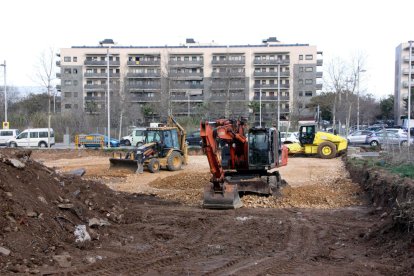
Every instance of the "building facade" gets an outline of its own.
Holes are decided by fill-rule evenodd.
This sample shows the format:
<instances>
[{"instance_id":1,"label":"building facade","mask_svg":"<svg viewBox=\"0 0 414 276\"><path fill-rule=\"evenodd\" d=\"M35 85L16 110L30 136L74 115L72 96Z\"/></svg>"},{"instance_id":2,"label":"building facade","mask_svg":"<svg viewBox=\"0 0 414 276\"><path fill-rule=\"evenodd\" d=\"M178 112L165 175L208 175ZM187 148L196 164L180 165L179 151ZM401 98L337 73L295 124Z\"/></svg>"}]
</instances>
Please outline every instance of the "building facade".
<instances>
[{"instance_id":1,"label":"building facade","mask_svg":"<svg viewBox=\"0 0 414 276\"><path fill-rule=\"evenodd\" d=\"M402 116L407 116L407 110L406 103L403 101L408 98L408 93L409 89L408 84L410 68L412 73L411 78L411 89L413 88L414 84L414 43L413 45L411 55L411 64L409 63L410 59L409 44L408 42L406 43L402 43L396 47L395 62L395 79L394 102L394 119L397 125L401 125L402 122L401 119Z\"/></svg>"},{"instance_id":2,"label":"building facade","mask_svg":"<svg viewBox=\"0 0 414 276\"><path fill-rule=\"evenodd\" d=\"M100 46L76 46L60 49L60 59L57 63L61 69L58 76L61 80L62 113L84 112L94 114L105 111L106 106L108 71L107 50L109 54L109 77L111 96L115 101L120 98L114 96L122 94L125 101L140 108L146 112L150 109L153 116L169 114L180 116L202 114L212 118L222 117L251 116L258 120L258 103L262 102L261 109L262 119L274 121L279 112L281 120L285 120L294 114L301 118L312 118L315 110L308 108L309 100L322 88L321 79L323 73L317 70L322 66L322 54L316 47L305 44L284 44L272 37L257 45L202 45L189 38L186 43L179 46L113 46L109 48Z\"/></svg>"}]
</instances>

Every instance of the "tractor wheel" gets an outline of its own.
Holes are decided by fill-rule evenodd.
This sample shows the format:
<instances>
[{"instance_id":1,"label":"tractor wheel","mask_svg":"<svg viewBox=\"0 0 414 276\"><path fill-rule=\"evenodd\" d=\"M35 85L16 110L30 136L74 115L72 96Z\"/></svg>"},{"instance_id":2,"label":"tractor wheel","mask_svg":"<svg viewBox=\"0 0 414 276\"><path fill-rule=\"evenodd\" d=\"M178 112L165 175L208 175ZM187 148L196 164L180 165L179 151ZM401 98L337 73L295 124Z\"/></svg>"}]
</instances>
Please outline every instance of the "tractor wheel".
<instances>
[{"instance_id":1,"label":"tractor wheel","mask_svg":"<svg viewBox=\"0 0 414 276\"><path fill-rule=\"evenodd\" d=\"M160 168L160 163L158 159L157 158L153 158L149 161L148 165L148 169L151 173L155 173L159 172Z\"/></svg>"},{"instance_id":2,"label":"tractor wheel","mask_svg":"<svg viewBox=\"0 0 414 276\"><path fill-rule=\"evenodd\" d=\"M323 159L330 159L336 157L337 150L336 149L336 145L331 142L327 141L322 143L318 146L318 151L317 149L319 156Z\"/></svg>"},{"instance_id":3,"label":"tractor wheel","mask_svg":"<svg viewBox=\"0 0 414 276\"><path fill-rule=\"evenodd\" d=\"M176 151L174 151L168 156L167 161L167 166L168 170L172 171L176 171L181 169L182 163L183 162L182 157L180 153Z\"/></svg>"}]
</instances>

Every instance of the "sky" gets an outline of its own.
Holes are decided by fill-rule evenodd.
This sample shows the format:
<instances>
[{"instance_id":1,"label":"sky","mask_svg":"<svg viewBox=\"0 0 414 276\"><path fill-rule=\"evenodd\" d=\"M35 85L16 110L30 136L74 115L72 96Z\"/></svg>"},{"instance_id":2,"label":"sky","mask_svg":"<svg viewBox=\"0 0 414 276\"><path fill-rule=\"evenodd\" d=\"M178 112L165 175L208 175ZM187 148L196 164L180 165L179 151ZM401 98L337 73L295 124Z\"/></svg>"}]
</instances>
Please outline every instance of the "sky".
<instances>
[{"instance_id":1,"label":"sky","mask_svg":"<svg viewBox=\"0 0 414 276\"><path fill-rule=\"evenodd\" d=\"M332 60L337 59L348 61L360 54L366 58L364 72L361 77L361 91L372 94L378 99L393 94L394 78L395 49L400 43L414 40L413 22L414 0L374 1L349 0L345 1L319 0L292 0L288 1L272 0L241 1L229 0L149 0L120 0L116 1L100 0L73 0L69 1L57 0L15 0L1 2L0 6L2 26L0 30L0 63L6 60L7 66L6 85L17 86L36 86L40 84L34 77L41 53L51 48L56 49L87 45L88 46L98 45L104 38L112 38L119 46L178 45L185 42L185 38L194 38L197 42L204 43L214 42L222 45L245 44L260 44L262 40L275 35L282 43L304 43L317 46L318 51L323 51L324 71ZM3 67L0 67L0 85L3 85Z\"/></svg>"}]
</instances>

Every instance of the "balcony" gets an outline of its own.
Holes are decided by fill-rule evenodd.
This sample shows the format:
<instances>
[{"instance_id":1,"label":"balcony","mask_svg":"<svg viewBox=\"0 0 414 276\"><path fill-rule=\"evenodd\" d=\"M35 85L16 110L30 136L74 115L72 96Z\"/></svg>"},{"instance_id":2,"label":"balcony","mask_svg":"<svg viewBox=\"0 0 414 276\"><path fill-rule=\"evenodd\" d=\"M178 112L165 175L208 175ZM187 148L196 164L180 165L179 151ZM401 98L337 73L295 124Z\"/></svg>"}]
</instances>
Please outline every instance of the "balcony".
<instances>
[{"instance_id":1,"label":"balcony","mask_svg":"<svg viewBox=\"0 0 414 276\"><path fill-rule=\"evenodd\" d=\"M230 96L229 100L232 101L245 101L246 99L246 95L243 93L239 93L237 94L230 94ZM215 94L211 94L213 95L209 98L214 101L224 102L226 99L226 95L222 95L222 94L219 95Z\"/></svg>"},{"instance_id":2,"label":"balcony","mask_svg":"<svg viewBox=\"0 0 414 276\"><path fill-rule=\"evenodd\" d=\"M84 77L87 78L107 78L107 73L84 73ZM120 74L118 73L110 73L110 78L119 78L120 76Z\"/></svg>"},{"instance_id":3,"label":"balcony","mask_svg":"<svg viewBox=\"0 0 414 276\"><path fill-rule=\"evenodd\" d=\"M85 84L84 87L85 90L101 90L106 91L107 89L107 84ZM120 89L120 85L114 84L110 84L110 88L111 90L115 90Z\"/></svg>"},{"instance_id":4,"label":"balcony","mask_svg":"<svg viewBox=\"0 0 414 276\"><path fill-rule=\"evenodd\" d=\"M317 59L317 66L322 66L323 64L323 60L321 59Z\"/></svg>"},{"instance_id":5,"label":"balcony","mask_svg":"<svg viewBox=\"0 0 414 276\"><path fill-rule=\"evenodd\" d=\"M59 67L61 66L61 61L56 61L56 66Z\"/></svg>"},{"instance_id":6,"label":"balcony","mask_svg":"<svg viewBox=\"0 0 414 276\"><path fill-rule=\"evenodd\" d=\"M146 95L141 95L141 93L133 93L129 98L128 100L135 102L159 102L160 100L160 95L155 95L150 96Z\"/></svg>"},{"instance_id":7,"label":"balcony","mask_svg":"<svg viewBox=\"0 0 414 276\"><path fill-rule=\"evenodd\" d=\"M226 78L245 77L245 72L212 72L212 77L217 78Z\"/></svg>"},{"instance_id":8,"label":"balcony","mask_svg":"<svg viewBox=\"0 0 414 276\"><path fill-rule=\"evenodd\" d=\"M202 60L183 60L185 61L179 60L170 60L169 63L170 66L185 66L200 67L204 66L204 61Z\"/></svg>"},{"instance_id":9,"label":"balcony","mask_svg":"<svg viewBox=\"0 0 414 276\"><path fill-rule=\"evenodd\" d=\"M324 84L318 83L315 85L315 89L318 90L322 90L323 85Z\"/></svg>"},{"instance_id":10,"label":"balcony","mask_svg":"<svg viewBox=\"0 0 414 276\"><path fill-rule=\"evenodd\" d=\"M242 60L229 60L225 59L227 60L212 60L212 65L243 65L243 66L245 65L245 61L244 59Z\"/></svg>"},{"instance_id":11,"label":"balcony","mask_svg":"<svg viewBox=\"0 0 414 276\"><path fill-rule=\"evenodd\" d=\"M410 69L408 68L403 69L402 71L404 75L408 75L410 73ZM411 74L413 74L414 76L414 68L411 69Z\"/></svg>"},{"instance_id":12,"label":"balcony","mask_svg":"<svg viewBox=\"0 0 414 276\"><path fill-rule=\"evenodd\" d=\"M262 94L262 98L261 100L264 101L276 101L276 102L278 101L278 97L276 96L263 96ZM289 101L289 97L283 96L281 96L280 99L280 101ZM253 98L253 100L258 101L260 101L260 97L255 95Z\"/></svg>"},{"instance_id":13,"label":"balcony","mask_svg":"<svg viewBox=\"0 0 414 276\"><path fill-rule=\"evenodd\" d=\"M278 72L267 72L255 71L254 74L255 77L270 77L274 78L278 77ZM283 71L285 72L280 72L280 77L288 77L290 76L290 72L288 71Z\"/></svg>"},{"instance_id":14,"label":"balcony","mask_svg":"<svg viewBox=\"0 0 414 276\"><path fill-rule=\"evenodd\" d=\"M170 72L169 75L169 77L173 78L190 79L196 79L198 80L203 78L204 74L201 72Z\"/></svg>"},{"instance_id":15,"label":"balcony","mask_svg":"<svg viewBox=\"0 0 414 276\"><path fill-rule=\"evenodd\" d=\"M171 100L174 101L183 101L188 102L188 101L192 102L196 101L199 102L204 100L204 95L193 95L189 96L183 95L171 95Z\"/></svg>"},{"instance_id":16,"label":"balcony","mask_svg":"<svg viewBox=\"0 0 414 276\"><path fill-rule=\"evenodd\" d=\"M107 61L105 60L85 60L84 63L84 65L91 66L107 66ZM120 66L120 61L109 61L109 65L112 66Z\"/></svg>"},{"instance_id":17,"label":"balcony","mask_svg":"<svg viewBox=\"0 0 414 276\"><path fill-rule=\"evenodd\" d=\"M129 66L160 66L160 59L156 60L148 60L132 61L128 61L127 64Z\"/></svg>"},{"instance_id":18,"label":"balcony","mask_svg":"<svg viewBox=\"0 0 414 276\"><path fill-rule=\"evenodd\" d=\"M191 83L187 84L171 84L171 89L204 89L204 84L194 84Z\"/></svg>"},{"instance_id":19,"label":"balcony","mask_svg":"<svg viewBox=\"0 0 414 276\"><path fill-rule=\"evenodd\" d=\"M145 73L127 73L127 78L159 78L161 77L161 73L157 72L151 72L153 73L147 72Z\"/></svg>"},{"instance_id":20,"label":"balcony","mask_svg":"<svg viewBox=\"0 0 414 276\"><path fill-rule=\"evenodd\" d=\"M254 88L271 89L278 89L278 85L276 84L254 84ZM283 89L289 89L290 87L290 85L288 84L280 84L280 88Z\"/></svg>"},{"instance_id":21,"label":"balcony","mask_svg":"<svg viewBox=\"0 0 414 276\"><path fill-rule=\"evenodd\" d=\"M159 83L157 84L128 84L127 87L128 89L145 90L160 90L161 88L161 84Z\"/></svg>"},{"instance_id":22,"label":"balcony","mask_svg":"<svg viewBox=\"0 0 414 276\"><path fill-rule=\"evenodd\" d=\"M56 73L56 78L61 78L61 73Z\"/></svg>"},{"instance_id":23,"label":"balcony","mask_svg":"<svg viewBox=\"0 0 414 276\"><path fill-rule=\"evenodd\" d=\"M410 60L408 59L410 59L409 55L405 56L404 56L403 60L404 58L404 62L409 62ZM413 63L414 59L414 55L411 56L411 60Z\"/></svg>"},{"instance_id":24,"label":"balcony","mask_svg":"<svg viewBox=\"0 0 414 276\"><path fill-rule=\"evenodd\" d=\"M214 90L221 90L225 89L236 90L243 90L246 88L246 84L244 83L219 83L213 82L211 88Z\"/></svg>"},{"instance_id":25,"label":"balcony","mask_svg":"<svg viewBox=\"0 0 414 276\"><path fill-rule=\"evenodd\" d=\"M86 101L95 101L93 102L100 101L106 101L106 97L91 96L87 96L83 99Z\"/></svg>"},{"instance_id":26,"label":"balcony","mask_svg":"<svg viewBox=\"0 0 414 276\"><path fill-rule=\"evenodd\" d=\"M56 85L56 89L57 91L61 91L61 85Z\"/></svg>"},{"instance_id":27,"label":"balcony","mask_svg":"<svg viewBox=\"0 0 414 276\"><path fill-rule=\"evenodd\" d=\"M322 78L323 76L323 72L316 72L316 78Z\"/></svg>"},{"instance_id":28,"label":"balcony","mask_svg":"<svg viewBox=\"0 0 414 276\"><path fill-rule=\"evenodd\" d=\"M290 64L290 59L284 59L280 60L276 59L256 59L255 57L254 61L254 65L288 65Z\"/></svg>"}]
</instances>

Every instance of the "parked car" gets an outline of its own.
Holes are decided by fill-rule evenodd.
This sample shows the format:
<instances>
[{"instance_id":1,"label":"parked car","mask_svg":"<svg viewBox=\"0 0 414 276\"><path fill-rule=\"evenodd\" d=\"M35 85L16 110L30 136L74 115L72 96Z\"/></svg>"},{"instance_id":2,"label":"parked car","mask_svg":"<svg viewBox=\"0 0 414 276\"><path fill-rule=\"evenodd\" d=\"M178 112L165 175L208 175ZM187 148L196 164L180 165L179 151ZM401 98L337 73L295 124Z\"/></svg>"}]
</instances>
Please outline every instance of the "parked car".
<instances>
[{"instance_id":1,"label":"parked car","mask_svg":"<svg viewBox=\"0 0 414 276\"><path fill-rule=\"evenodd\" d=\"M374 132L371 134L367 136L366 143L371 145L372 146L380 146L385 144L390 145L394 145L407 146L408 144L408 135L406 134L399 134L391 132L383 131L379 131L381 132ZM414 138L410 138L412 144L413 142Z\"/></svg>"},{"instance_id":2,"label":"parked car","mask_svg":"<svg viewBox=\"0 0 414 276\"><path fill-rule=\"evenodd\" d=\"M7 141L12 138L14 138L20 133L18 129L0 129L0 145L7 145Z\"/></svg>"},{"instance_id":3,"label":"parked car","mask_svg":"<svg viewBox=\"0 0 414 276\"><path fill-rule=\"evenodd\" d=\"M202 140L200 136L200 131L194 131L196 132L192 132L187 135L186 141L189 146L202 146Z\"/></svg>"},{"instance_id":4,"label":"parked car","mask_svg":"<svg viewBox=\"0 0 414 276\"><path fill-rule=\"evenodd\" d=\"M358 130L360 131L356 131L350 134L346 137L348 141L349 144L362 144L366 143L367 136L373 133L373 131L363 130Z\"/></svg>"},{"instance_id":5,"label":"parked car","mask_svg":"<svg viewBox=\"0 0 414 276\"><path fill-rule=\"evenodd\" d=\"M87 148L94 148L101 147L101 144L98 142L103 140L104 145L102 146L107 146L108 142L108 137L104 135L97 133L92 133L94 134L90 134L86 135L85 139L82 143L81 146L83 146ZM111 138L110 141L110 146L113 147L119 147L120 143L119 140L115 139L116 138Z\"/></svg>"},{"instance_id":6,"label":"parked car","mask_svg":"<svg viewBox=\"0 0 414 276\"><path fill-rule=\"evenodd\" d=\"M15 137L7 140L6 144L10 147L39 147L44 148L48 146L48 128L36 128L32 129L26 129ZM50 138L49 136L50 146L52 146L55 144L55 140L54 133L53 129L50 129Z\"/></svg>"},{"instance_id":7,"label":"parked car","mask_svg":"<svg viewBox=\"0 0 414 276\"><path fill-rule=\"evenodd\" d=\"M299 138L298 140L299 134L296 132L280 132L281 142L285 144L299 143Z\"/></svg>"},{"instance_id":8,"label":"parked car","mask_svg":"<svg viewBox=\"0 0 414 276\"><path fill-rule=\"evenodd\" d=\"M380 131L382 131L391 132L397 134L407 134L407 131L401 128L386 128Z\"/></svg>"}]
</instances>

